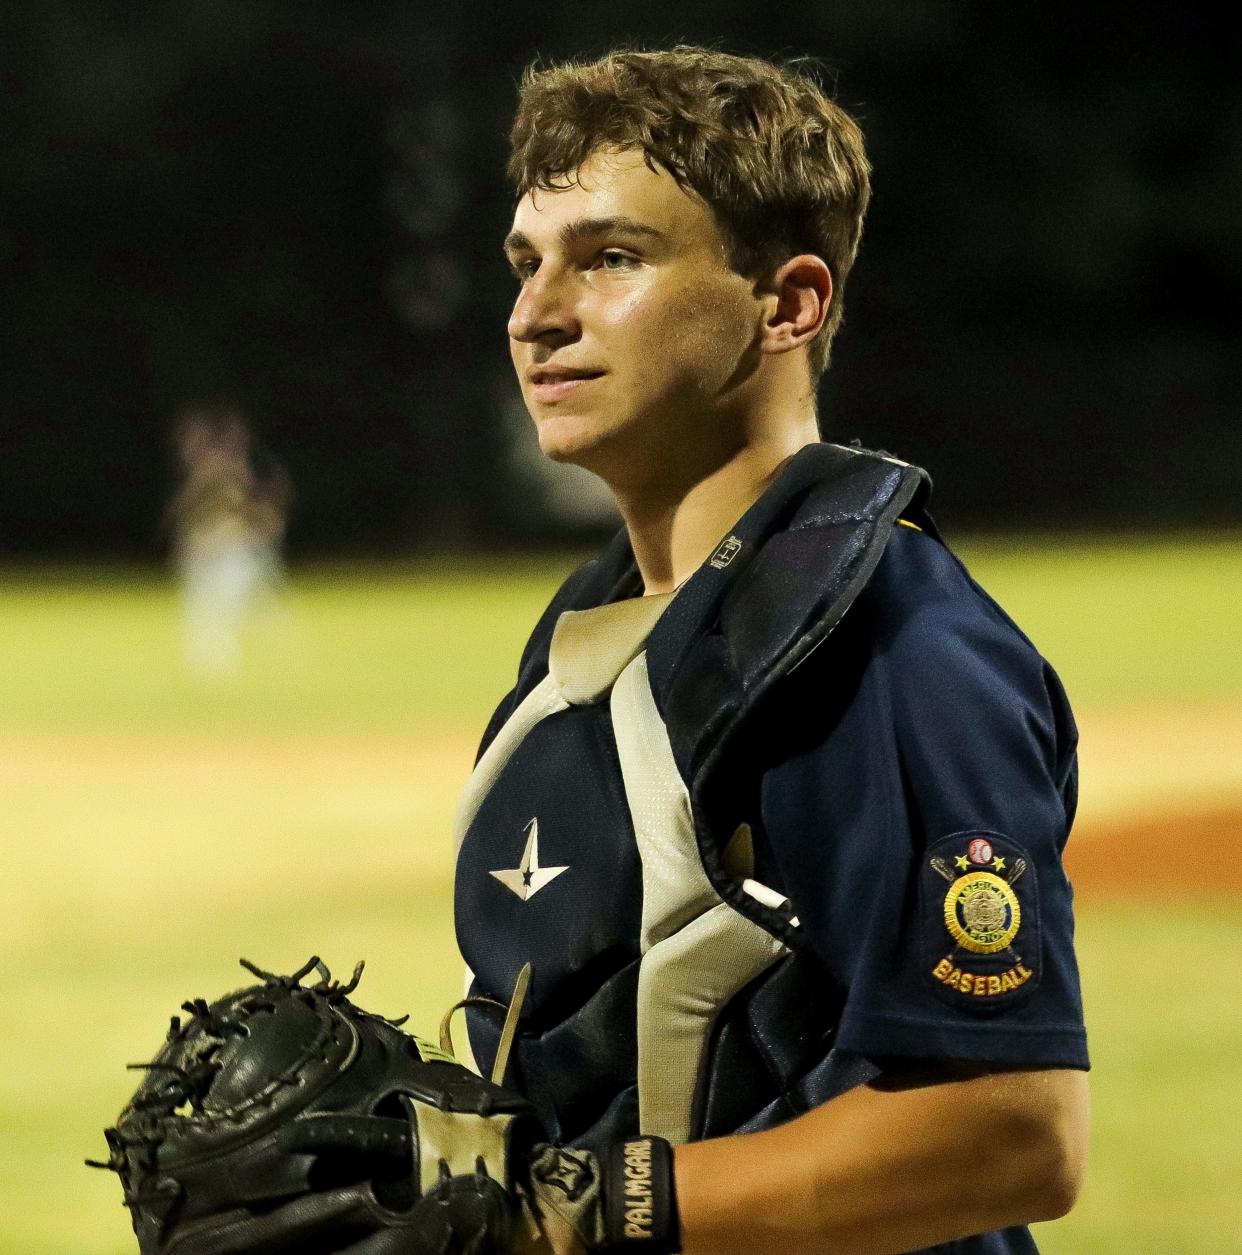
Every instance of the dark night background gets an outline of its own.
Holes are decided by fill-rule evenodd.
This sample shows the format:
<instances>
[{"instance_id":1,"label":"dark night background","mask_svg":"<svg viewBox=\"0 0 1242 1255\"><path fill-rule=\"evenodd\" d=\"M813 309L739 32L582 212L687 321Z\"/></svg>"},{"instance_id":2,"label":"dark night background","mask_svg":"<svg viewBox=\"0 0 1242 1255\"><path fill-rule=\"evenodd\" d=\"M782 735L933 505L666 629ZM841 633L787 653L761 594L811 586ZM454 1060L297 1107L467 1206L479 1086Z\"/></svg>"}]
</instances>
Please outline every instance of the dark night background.
<instances>
[{"instance_id":1,"label":"dark night background","mask_svg":"<svg viewBox=\"0 0 1242 1255\"><path fill-rule=\"evenodd\" d=\"M0 355L0 557L156 556L165 542L159 521L173 481L168 431L180 404L219 399L241 406L297 488L290 542L295 554L390 553L565 538L515 467L516 420L503 325L513 288L498 247L512 208L502 172L516 77L533 56L591 55L615 43L715 42L728 50L825 58L840 100L862 120L875 170L875 197L821 409L829 436L882 446L932 469L940 521L952 528L1211 527L1242 522L1239 319L1242 278L1242 109L1236 20L1196 7L874 1L839 5L519 3L432 6L376 0L181 0L145 5L82 0L9 0L0 14L0 279L5 327Z\"/></svg>"}]
</instances>

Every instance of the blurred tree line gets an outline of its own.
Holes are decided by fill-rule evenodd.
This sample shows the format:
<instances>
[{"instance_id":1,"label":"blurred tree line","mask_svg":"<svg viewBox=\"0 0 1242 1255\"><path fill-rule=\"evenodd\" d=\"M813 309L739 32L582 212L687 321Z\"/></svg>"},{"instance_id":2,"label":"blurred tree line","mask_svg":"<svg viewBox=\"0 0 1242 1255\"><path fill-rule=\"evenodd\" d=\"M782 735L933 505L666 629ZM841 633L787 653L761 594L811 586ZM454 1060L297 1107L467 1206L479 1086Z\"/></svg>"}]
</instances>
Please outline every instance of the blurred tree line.
<instances>
[{"instance_id":1,"label":"blurred tree line","mask_svg":"<svg viewBox=\"0 0 1242 1255\"><path fill-rule=\"evenodd\" d=\"M0 11L0 279L6 326L0 349L0 555L155 555L166 543L160 520L172 487L171 429L182 406L204 402L238 407L296 485L291 541L300 553L398 552L562 537L577 524L535 492L503 330L513 286L498 250L513 206L502 173L516 77L533 56L590 55L618 42L707 41L738 51L823 57L841 103L861 117L875 167L875 198L821 409L828 435L884 447L932 469L941 520L952 526L1118 527L1237 524L1242 356L1237 352L1242 265L1242 95L1236 70L1237 18L1196 6L1026 6L923 0L816 5L689 4L562 2L435 6L385 0L178 0L134 5L84 0L11 0Z\"/></svg>"}]
</instances>

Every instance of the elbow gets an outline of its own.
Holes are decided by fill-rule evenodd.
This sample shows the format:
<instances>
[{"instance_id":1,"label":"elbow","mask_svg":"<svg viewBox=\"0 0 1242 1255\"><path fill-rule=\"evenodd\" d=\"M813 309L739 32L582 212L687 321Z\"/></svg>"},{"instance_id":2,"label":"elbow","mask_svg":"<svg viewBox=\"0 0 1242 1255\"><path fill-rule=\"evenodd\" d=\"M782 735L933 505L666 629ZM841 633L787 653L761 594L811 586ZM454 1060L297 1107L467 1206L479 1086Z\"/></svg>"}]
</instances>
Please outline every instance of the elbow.
<instances>
[{"instance_id":1,"label":"elbow","mask_svg":"<svg viewBox=\"0 0 1242 1255\"><path fill-rule=\"evenodd\" d=\"M1082 1071L1058 1070L1013 1072L979 1079L981 1086L986 1086L994 1121L992 1128L993 1144L1005 1151L994 1160L1005 1165L1006 1171L996 1179L996 1213L987 1218L996 1227L1056 1220L1069 1212L1076 1204L1083 1182L1087 1148L1088 1114L1086 1075Z\"/></svg>"},{"instance_id":2,"label":"elbow","mask_svg":"<svg viewBox=\"0 0 1242 1255\"><path fill-rule=\"evenodd\" d=\"M1075 1145L1060 1141L1049 1145L1044 1152L1040 1173L1030 1199L1031 1214L1028 1222L1049 1221L1061 1218L1074 1208L1079 1196L1084 1176L1084 1156Z\"/></svg>"},{"instance_id":3,"label":"elbow","mask_svg":"<svg viewBox=\"0 0 1242 1255\"><path fill-rule=\"evenodd\" d=\"M1076 1204L1083 1184L1087 1156L1088 1116L1085 1073L1066 1073L1038 1117L1030 1120L1023 1139L1028 1149L1027 1169L1025 1173L1027 1222L1055 1220L1067 1214Z\"/></svg>"}]
</instances>

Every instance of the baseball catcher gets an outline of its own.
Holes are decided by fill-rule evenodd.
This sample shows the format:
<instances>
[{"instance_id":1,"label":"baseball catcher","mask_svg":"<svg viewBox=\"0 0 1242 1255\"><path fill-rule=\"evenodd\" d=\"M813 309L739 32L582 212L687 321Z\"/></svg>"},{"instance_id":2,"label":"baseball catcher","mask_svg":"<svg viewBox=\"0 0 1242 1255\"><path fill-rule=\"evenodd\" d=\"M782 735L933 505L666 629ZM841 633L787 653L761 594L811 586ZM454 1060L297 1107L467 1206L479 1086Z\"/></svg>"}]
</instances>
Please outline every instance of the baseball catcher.
<instances>
[{"instance_id":1,"label":"baseball catcher","mask_svg":"<svg viewBox=\"0 0 1242 1255\"><path fill-rule=\"evenodd\" d=\"M210 1003L200 998L183 1003L184 1017L173 1017L163 1046L150 1063L130 1065L147 1074L106 1136L110 1158L89 1164L118 1172L142 1255L220 1255L296 1251L300 1255L453 1255L537 1249L550 1225L588 1249L623 1243L657 1252L674 1251L670 1151L658 1138L627 1138L599 1158L588 1152L549 1145L527 1100L459 1065L449 1053L403 1031L401 1023L363 1010L351 1000L364 964L342 985L316 956L288 977L240 962L261 981Z\"/></svg>"},{"instance_id":2,"label":"baseball catcher","mask_svg":"<svg viewBox=\"0 0 1242 1255\"><path fill-rule=\"evenodd\" d=\"M798 68L683 46L529 69L510 136L515 211L503 245L517 288L508 326L511 357L542 453L593 472L612 493L624 525L601 554L568 577L532 630L512 688L491 719L455 820L454 924L473 999L466 1025L486 1082L384 1019L359 1011L317 962L211 1004L191 1003L109 1137L144 1254L526 1254L536 1247L567 1255L630 1242L657 1255L816 1255L823 1251L1035 1255L1028 1224L1065 1214L1080 1188L1087 1136L1086 1043L1063 850L1077 803L1076 727L1056 673L946 546L930 513L928 474L888 454L822 440L816 404L870 196L869 163L859 125Z\"/></svg>"}]
</instances>

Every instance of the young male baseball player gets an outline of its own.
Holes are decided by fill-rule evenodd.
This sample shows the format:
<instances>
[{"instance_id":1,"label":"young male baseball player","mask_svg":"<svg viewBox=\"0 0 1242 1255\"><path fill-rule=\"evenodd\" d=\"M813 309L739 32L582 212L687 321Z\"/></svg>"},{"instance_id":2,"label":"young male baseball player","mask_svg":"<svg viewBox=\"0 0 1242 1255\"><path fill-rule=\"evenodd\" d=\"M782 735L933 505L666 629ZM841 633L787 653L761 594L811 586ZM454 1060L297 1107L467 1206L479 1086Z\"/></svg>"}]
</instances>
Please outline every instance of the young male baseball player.
<instances>
[{"instance_id":1,"label":"young male baseball player","mask_svg":"<svg viewBox=\"0 0 1242 1255\"><path fill-rule=\"evenodd\" d=\"M602 555L569 578L533 631L515 687L494 715L459 815L455 919L474 994L507 1003L525 964L533 972L506 1081L534 1101L552 1140L605 1155L617 1138L648 1137L626 1162L628 1236L647 1249L692 1255L937 1252L996 1255L1034 1251L1027 1223L1063 1215L1079 1190L1086 1135L1086 1046L1062 852L1075 806L1075 726L1055 674L940 540L926 511L927 475L888 456L821 442L815 406L869 198L869 168L858 126L802 72L707 50L682 47L528 71L512 133L516 212L504 247L519 285L508 329L515 368L544 454L593 470L613 491L626 526ZM501 1017L471 1009L470 1042L485 1071L497 1052ZM568 1228L549 1228L561 1253L579 1243Z\"/></svg>"}]
</instances>

